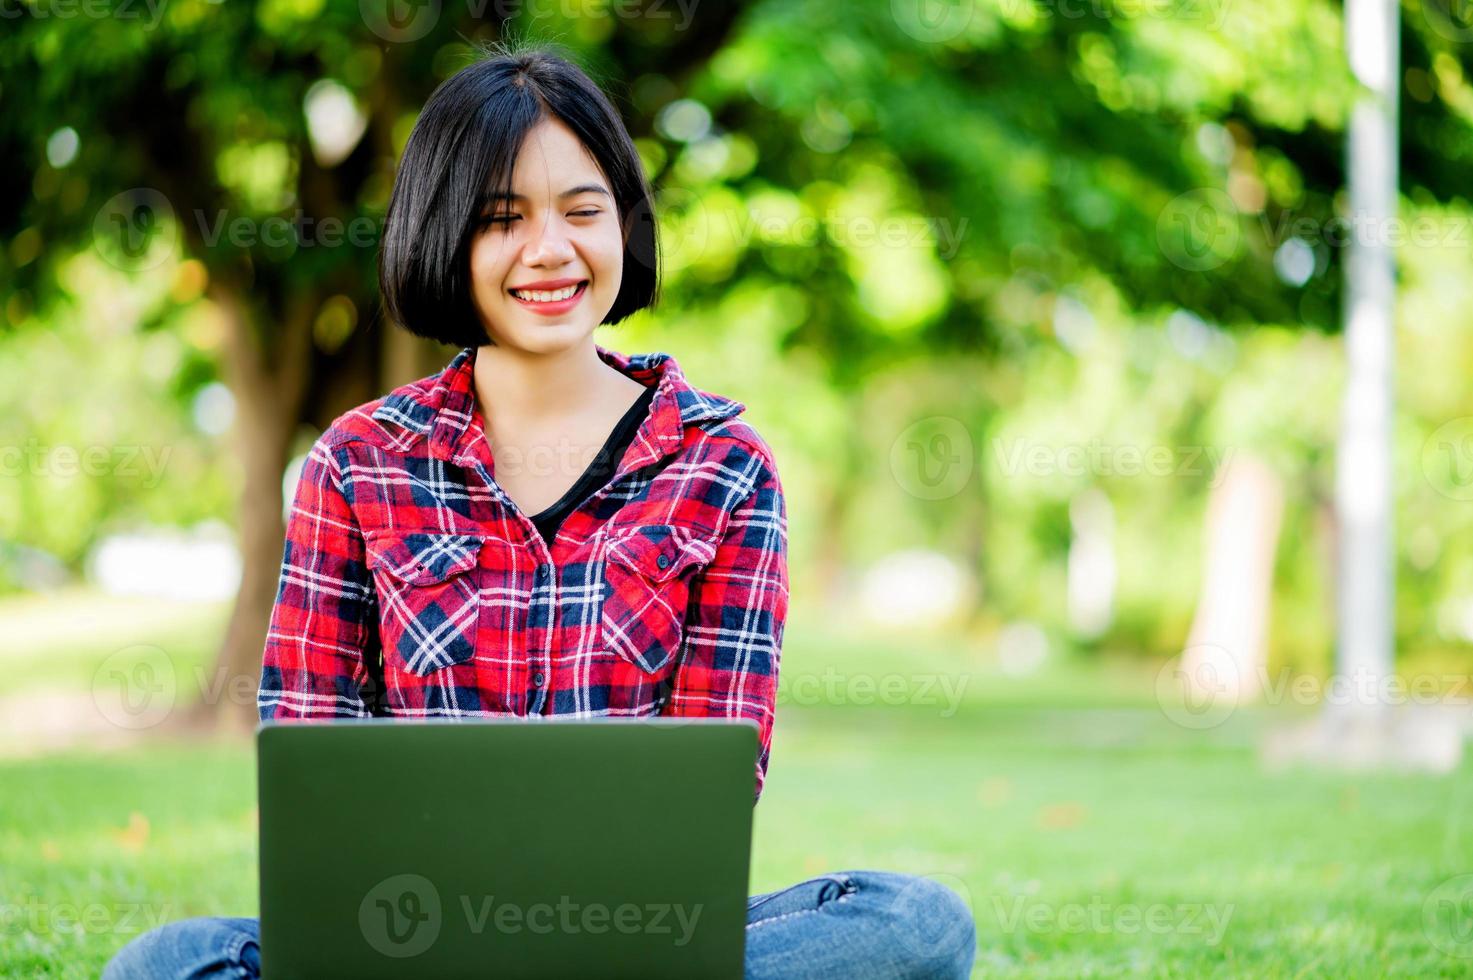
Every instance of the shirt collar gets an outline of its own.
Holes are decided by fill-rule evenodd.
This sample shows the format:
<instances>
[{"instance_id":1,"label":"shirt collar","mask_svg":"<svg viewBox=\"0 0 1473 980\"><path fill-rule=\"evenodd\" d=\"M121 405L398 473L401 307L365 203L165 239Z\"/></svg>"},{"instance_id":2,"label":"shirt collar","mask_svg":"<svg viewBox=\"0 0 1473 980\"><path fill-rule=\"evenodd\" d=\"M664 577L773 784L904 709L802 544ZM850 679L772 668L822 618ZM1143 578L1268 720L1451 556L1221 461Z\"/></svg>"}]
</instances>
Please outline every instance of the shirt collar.
<instances>
[{"instance_id":1,"label":"shirt collar","mask_svg":"<svg viewBox=\"0 0 1473 980\"><path fill-rule=\"evenodd\" d=\"M473 367L477 348L471 346L460 350L440 374L392 391L371 414L373 418L426 436L430 456L465 468L478 460L491 468L491 453L474 389ZM685 427L732 418L746 409L743 403L694 388L686 380L676 359L665 351L628 355L595 344L596 353L602 361L639 383L657 387L649 410L616 472L615 477L662 459L681 447Z\"/></svg>"}]
</instances>

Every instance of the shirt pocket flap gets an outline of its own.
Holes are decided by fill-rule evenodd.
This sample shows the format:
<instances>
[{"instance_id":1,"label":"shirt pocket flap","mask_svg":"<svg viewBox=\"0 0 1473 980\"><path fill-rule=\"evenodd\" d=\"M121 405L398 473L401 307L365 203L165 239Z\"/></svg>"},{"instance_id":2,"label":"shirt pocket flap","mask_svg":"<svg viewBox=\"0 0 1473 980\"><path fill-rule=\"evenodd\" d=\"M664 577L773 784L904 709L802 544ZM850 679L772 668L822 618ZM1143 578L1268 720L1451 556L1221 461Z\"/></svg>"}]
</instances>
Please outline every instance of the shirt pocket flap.
<instances>
[{"instance_id":1,"label":"shirt pocket flap","mask_svg":"<svg viewBox=\"0 0 1473 980\"><path fill-rule=\"evenodd\" d=\"M608 560L634 570L651 582L666 582L692 565L706 565L715 557L715 548L711 543L692 534L688 530L672 525L641 525L610 541L607 554Z\"/></svg>"},{"instance_id":2,"label":"shirt pocket flap","mask_svg":"<svg viewBox=\"0 0 1473 980\"><path fill-rule=\"evenodd\" d=\"M377 534L366 539L369 566L411 585L430 585L445 581L452 576L476 567L484 538L480 536L436 533Z\"/></svg>"}]
</instances>

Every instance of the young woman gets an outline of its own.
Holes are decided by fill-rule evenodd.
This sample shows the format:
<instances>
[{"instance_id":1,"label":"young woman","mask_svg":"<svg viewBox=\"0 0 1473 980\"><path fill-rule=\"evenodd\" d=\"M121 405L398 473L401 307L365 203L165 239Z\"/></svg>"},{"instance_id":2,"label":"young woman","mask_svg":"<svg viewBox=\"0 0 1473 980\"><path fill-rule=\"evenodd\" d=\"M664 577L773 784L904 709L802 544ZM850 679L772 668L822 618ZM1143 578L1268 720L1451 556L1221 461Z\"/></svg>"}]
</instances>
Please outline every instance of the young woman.
<instances>
[{"instance_id":1,"label":"young woman","mask_svg":"<svg viewBox=\"0 0 1473 980\"><path fill-rule=\"evenodd\" d=\"M379 279L386 310L409 331L461 348L444 370L344 414L314 444L298 482L258 694L261 719L326 719L372 715L468 718L502 715L709 716L752 719L760 728L755 791L760 798L768 760L780 649L788 602L786 509L771 449L740 416L744 405L688 385L674 357L661 353L627 356L594 344L593 331L654 303L657 290L655 227L640 159L615 109L585 73L549 50L533 49L483 59L447 80L426 103L405 148L387 216ZM968 976L976 948L969 909L953 891L923 877L857 870L828 874L748 899L747 978L946 978ZM104 980L259 976L258 919L202 917L172 923L133 940L108 965Z\"/></svg>"}]
</instances>

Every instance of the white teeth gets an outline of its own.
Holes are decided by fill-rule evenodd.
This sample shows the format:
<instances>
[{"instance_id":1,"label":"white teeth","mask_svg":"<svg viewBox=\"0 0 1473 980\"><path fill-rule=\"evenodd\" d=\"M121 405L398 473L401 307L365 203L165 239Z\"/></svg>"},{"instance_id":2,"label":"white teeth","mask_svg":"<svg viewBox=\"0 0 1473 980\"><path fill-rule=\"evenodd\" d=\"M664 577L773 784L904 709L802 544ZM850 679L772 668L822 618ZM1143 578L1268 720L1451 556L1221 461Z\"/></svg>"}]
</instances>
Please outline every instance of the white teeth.
<instances>
[{"instance_id":1,"label":"white teeth","mask_svg":"<svg viewBox=\"0 0 1473 980\"><path fill-rule=\"evenodd\" d=\"M569 298L575 294L580 287L579 283L556 291L539 291L511 290L514 296L535 302L552 302Z\"/></svg>"}]
</instances>

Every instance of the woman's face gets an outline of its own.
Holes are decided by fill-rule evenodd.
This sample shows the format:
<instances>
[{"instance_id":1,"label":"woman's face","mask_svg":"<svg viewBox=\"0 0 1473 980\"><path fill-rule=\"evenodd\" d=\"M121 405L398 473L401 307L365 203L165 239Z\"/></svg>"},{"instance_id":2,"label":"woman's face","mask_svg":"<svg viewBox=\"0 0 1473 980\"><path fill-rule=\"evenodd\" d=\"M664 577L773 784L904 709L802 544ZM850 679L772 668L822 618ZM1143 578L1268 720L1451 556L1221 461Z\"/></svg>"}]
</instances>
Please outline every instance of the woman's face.
<instances>
[{"instance_id":1,"label":"woman's face","mask_svg":"<svg viewBox=\"0 0 1473 980\"><path fill-rule=\"evenodd\" d=\"M583 344L612 307L620 289L624 243L620 220L608 181L576 136L560 120L546 119L528 132L511 175L513 199L489 202L472 240L469 258L473 297L482 323L492 341L499 346L534 353L549 353Z\"/></svg>"}]
</instances>

